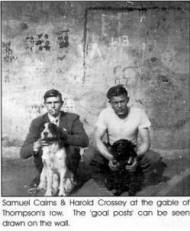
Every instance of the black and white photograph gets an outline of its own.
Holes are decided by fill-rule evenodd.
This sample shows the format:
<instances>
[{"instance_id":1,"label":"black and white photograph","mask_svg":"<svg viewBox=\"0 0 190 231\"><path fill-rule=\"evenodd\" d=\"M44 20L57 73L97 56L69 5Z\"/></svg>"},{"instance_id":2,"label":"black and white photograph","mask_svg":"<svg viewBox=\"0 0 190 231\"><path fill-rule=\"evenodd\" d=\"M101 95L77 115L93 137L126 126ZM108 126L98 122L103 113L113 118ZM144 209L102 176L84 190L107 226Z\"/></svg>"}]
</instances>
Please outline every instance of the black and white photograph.
<instances>
[{"instance_id":1,"label":"black and white photograph","mask_svg":"<svg viewBox=\"0 0 190 231\"><path fill-rule=\"evenodd\" d=\"M189 69L190 13L190 2L182 1L1 1L1 8L1 110L1 197L8 197L96 197L179 197L190 196L190 73Z\"/></svg>"}]
</instances>

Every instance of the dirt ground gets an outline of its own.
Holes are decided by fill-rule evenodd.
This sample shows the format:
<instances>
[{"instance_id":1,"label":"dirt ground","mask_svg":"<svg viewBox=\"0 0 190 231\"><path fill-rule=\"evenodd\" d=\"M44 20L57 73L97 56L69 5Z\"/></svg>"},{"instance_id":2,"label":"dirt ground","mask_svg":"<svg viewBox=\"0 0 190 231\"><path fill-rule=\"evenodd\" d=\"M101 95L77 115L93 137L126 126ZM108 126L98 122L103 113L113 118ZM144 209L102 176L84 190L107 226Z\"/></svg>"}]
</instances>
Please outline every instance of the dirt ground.
<instances>
[{"instance_id":1,"label":"dirt ground","mask_svg":"<svg viewBox=\"0 0 190 231\"><path fill-rule=\"evenodd\" d=\"M165 181L161 182L158 184L149 186L143 189L137 193L137 196L190 196L190 159L180 157L179 159L165 160L167 167L164 174ZM33 164L32 159L24 160L18 159L2 158L2 177L1 186L2 196L15 196L19 197L30 196L35 196L29 194L28 194L26 186L30 183L35 176L36 172ZM111 193L103 186L98 185L94 180L89 178L88 170L85 167L84 163L81 163L80 168L80 173L81 177L84 181L83 185L76 191L71 196L111 196ZM122 196L127 196L127 193L123 193ZM39 193L37 196L41 196Z\"/></svg>"}]
</instances>

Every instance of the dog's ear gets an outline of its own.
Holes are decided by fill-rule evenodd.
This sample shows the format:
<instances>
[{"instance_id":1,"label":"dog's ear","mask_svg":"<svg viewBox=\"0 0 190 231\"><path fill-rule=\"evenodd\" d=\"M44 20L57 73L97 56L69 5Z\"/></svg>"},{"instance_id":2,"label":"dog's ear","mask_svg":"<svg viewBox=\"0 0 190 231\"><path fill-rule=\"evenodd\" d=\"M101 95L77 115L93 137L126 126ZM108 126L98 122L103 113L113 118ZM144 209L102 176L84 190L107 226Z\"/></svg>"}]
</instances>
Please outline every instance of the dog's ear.
<instances>
[{"instance_id":1,"label":"dog's ear","mask_svg":"<svg viewBox=\"0 0 190 231\"><path fill-rule=\"evenodd\" d=\"M53 124L54 123L50 123L49 122L48 127L52 134L56 135L57 133L57 129L58 129L57 125Z\"/></svg>"},{"instance_id":2,"label":"dog's ear","mask_svg":"<svg viewBox=\"0 0 190 231\"><path fill-rule=\"evenodd\" d=\"M45 126L45 123L41 123L43 124L40 124L39 129L39 133L42 134L40 133L44 130Z\"/></svg>"}]
</instances>

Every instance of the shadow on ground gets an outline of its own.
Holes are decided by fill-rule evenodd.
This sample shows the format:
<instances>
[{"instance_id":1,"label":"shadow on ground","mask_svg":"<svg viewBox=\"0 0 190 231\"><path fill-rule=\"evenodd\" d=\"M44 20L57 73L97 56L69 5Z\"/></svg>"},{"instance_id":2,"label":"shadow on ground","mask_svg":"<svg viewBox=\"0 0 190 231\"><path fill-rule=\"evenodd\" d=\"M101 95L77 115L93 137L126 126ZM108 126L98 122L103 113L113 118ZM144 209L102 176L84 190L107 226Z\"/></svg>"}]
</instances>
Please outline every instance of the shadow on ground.
<instances>
[{"instance_id":1,"label":"shadow on ground","mask_svg":"<svg viewBox=\"0 0 190 231\"><path fill-rule=\"evenodd\" d=\"M190 159L184 158L178 158L180 159L166 160L167 166L165 171L164 176L167 181L160 182L159 184L148 186L144 188L139 192L138 191L137 196L190 196ZM1 182L2 196L23 196L30 196L24 186L30 183L35 176L36 172L33 164L32 159L22 160L18 159L2 158L2 180ZM103 186L97 184L94 180L89 178L88 170L82 161L80 168L80 174L81 178L85 181L81 187L72 194L72 196L111 196L111 193ZM127 196L127 193L123 193L122 196Z\"/></svg>"}]
</instances>

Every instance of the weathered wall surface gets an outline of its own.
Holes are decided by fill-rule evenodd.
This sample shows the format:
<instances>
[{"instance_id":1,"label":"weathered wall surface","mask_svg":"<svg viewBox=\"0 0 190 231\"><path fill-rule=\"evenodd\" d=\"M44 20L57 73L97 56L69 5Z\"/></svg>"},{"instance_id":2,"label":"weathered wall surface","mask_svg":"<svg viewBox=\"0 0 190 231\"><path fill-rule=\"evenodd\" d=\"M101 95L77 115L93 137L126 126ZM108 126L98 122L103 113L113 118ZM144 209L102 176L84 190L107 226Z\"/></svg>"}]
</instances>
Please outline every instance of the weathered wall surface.
<instances>
[{"instance_id":1,"label":"weathered wall surface","mask_svg":"<svg viewBox=\"0 0 190 231\"><path fill-rule=\"evenodd\" d=\"M107 105L105 93L109 87L117 83L122 83L128 88L131 99L130 103L145 108L152 122L152 147L158 149L189 149L189 131L190 127L189 114L189 26L189 3L171 2L134 3L132 6L125 3L51 2L2 2L2 82L3 98L2 102L3 116L3 130L4 144L21 143L26 135L31 119L44 112L42 102L43 94L47 89L56 88L63 93L65 100L64 110L75 111L80 115L88 134L91 135L94 124L101 109Z\"/></svg>"}]
</instances>

